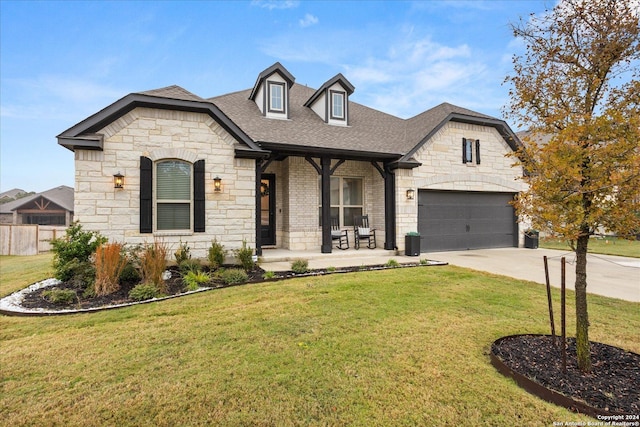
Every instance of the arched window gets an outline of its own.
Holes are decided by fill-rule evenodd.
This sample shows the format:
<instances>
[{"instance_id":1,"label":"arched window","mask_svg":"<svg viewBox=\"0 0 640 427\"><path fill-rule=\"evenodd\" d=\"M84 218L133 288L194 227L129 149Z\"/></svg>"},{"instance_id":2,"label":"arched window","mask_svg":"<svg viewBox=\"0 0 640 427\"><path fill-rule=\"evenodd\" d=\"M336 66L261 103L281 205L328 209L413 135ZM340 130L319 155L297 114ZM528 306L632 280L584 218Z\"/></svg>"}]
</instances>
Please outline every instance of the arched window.
<instances>
[{"instance_id":1,"label":"arched window","mask_svg":"<svg viewBox=\"0 0 640 427\"><path fill-rule=\"evenodd\" d=\"M155 230L160 231L205 232L205 160L198 160L193 163L187 161L175 159L164 159L158 160L154 163L150 158L144 156L140 157L140 233L151 233Z\"/></svg>"}]
</instances>

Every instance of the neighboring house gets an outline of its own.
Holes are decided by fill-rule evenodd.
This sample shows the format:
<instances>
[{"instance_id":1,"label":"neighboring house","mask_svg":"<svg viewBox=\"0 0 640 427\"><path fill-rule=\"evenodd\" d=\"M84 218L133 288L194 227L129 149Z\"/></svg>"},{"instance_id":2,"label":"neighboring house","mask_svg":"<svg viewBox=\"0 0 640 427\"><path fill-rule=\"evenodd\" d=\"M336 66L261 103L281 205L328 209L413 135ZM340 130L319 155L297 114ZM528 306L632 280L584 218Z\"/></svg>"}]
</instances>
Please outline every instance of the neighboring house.
<instances>
[{"instance_id":1,"label":"neighboring house","mask_svg":"<svg viewBox=\"0 0 640 427\"><path fill-rule=\"evenodd\" d=\"M13 189L0 193L0 204L6 203L17 199L18 198L23 197L30 194L25 191L21 189Z\"/></svg>"},{"instance_id":2,"label":"neighboring house","mask_svg":"<svg viewBox=\"0 0 640 427\"><path fill-rule=\"evenodd\" d=\"M204 99L177 86L129 94L57 136L59 144L75 152L76 199L75 216L87 229L100 231L112 240L135 244L160 239L169 244L188 243L195 256L204 256L214 238L230 249L238 247L245 241L260 254L268 247L328 252L332 249L330 216L338 217L341 226L352 229L353 215L366 214L377 231L379 247L403 250L405 232L420 231L422 251L518 246L520 236L517 220L509 202L522 188L522 169L512 167L512 159L504 157L520 143L505 121L446 103L406 120L351 102L354 86L340 73L316 90L294 83L294 78L279 62L260 73L252 89ZM124 175L122 188L115 188L116 175Z\"/></svg>"},{"instance_id":3,"label":"neighboring house","mask_svg":"<svg viewBox=\"0 0 640 427\"><path fill-rule=\"evenodd\" d=\"M73 220L74 210L74 189L67 186L60 186L43 192L31 195L9 202L0 205L0 223L9 224L28 224L69 226Z\"/></svg>"}]
</instances>

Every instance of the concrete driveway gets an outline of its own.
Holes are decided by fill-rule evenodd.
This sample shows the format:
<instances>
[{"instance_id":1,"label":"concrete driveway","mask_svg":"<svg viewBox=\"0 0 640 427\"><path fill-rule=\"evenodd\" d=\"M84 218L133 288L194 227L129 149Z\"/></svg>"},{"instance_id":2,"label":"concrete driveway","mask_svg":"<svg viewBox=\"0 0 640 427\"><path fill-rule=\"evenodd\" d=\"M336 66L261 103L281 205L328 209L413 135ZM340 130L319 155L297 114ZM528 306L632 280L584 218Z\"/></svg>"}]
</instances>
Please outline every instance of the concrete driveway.
<instances>
[{"instance_id":1,"label":"concrete driveway","mask_svg":"<svg viewBox=\"0 0 640 427\"><path fill-rule=\"evenodd\" d=\"M550 280L551 285L559 288L561 279L561 257L566 256L566 285L568 289L574 289L575 279L575 254L571 252L544 249L500 248L463 251L422 253L419 257L448 262L452 265L460 266L544 284L545 280L543 256L547 256L548 260ZM587 289L588 293L596 294L640 303L640 258L632 258L593 254L589 254L587 258Z\"/></svg>"}]
</instances>

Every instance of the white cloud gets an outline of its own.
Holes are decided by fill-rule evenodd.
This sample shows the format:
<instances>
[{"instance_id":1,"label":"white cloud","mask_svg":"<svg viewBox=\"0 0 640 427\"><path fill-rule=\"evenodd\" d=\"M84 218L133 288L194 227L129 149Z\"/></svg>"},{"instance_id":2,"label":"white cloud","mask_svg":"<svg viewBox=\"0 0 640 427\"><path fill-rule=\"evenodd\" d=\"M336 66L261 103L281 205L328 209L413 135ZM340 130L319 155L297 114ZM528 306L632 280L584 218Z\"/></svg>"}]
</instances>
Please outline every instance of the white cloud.
<instances>
[{"instance_id":1,"label":"white cloud","mask_svg":"<svg viewBox=\"0 0 640 427\"><path fill-rule=\"evenodd\" d=\"M319 21L317 17L308 13L306 14L305 14L304 18L299 20L299 25L304 28L313 25L317 24Z\"/></svg>"},{"instance_id":2,"label":"white cloud","mask_svg":"<svg viewBox=\"0 0 640 427\"><path fill-rule=\"evenodd\" d=\"M289 9L298 7L300 1L290 0L252 0L251 5L271 10L276 9Z\"/></svg>"}]
</instances>

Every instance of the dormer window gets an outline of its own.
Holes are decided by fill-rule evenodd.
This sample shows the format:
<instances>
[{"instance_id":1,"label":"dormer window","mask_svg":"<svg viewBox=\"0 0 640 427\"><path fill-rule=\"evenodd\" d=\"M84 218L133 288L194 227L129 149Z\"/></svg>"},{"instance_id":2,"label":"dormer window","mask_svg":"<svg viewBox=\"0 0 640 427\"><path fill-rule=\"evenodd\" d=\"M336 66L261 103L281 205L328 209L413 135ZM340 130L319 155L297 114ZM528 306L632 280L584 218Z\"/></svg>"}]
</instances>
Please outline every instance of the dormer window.
<instances>
[{"instance_id":1,"label":"dormer window","mask_svg":"<svg viewBox=\"0 0 640 427\"><path fill-rule=\"evenodd\" d=\"M274 112L283 113L285 110L285 106L284 95L285 87L284 83L270 82L268 83L269 93L268 97L269 101L269 111Z\"/></svg>"},{"instance_id":2,"label":"dormer window","mask_svg":"<svg viewBox=\"0 0 640 427\"><path fill-rule=\"evenodd\" d=\"M330 125L341 126L349 126L349 102L348 97L353 93L355 88L342 74L338 74L321 86L306 102L304 106L309 108L326 123Z\"/></svg>"},{"instance_id":3,"label":"dormer window","mask_svg":"<svg viewBox=\"0 0 640 427\"><path fill-rule=\"evenodd\" d=\"M275 119L288 119L290 114L289 92L294 83L294 78L280 63L276 62L275 64L260 73L248 99L253 100L264 117Z\"/></svg>"},{"instance_id":4,"label":"dormer window","mask_svg":"<svg viewBox=\"0 0 640 427\"><path fill-rule=\"evenodd\" d=\"M331 119L345 120L345 93L336 91L330 91L331 95Z\"/></svg>"}]
</instances>

